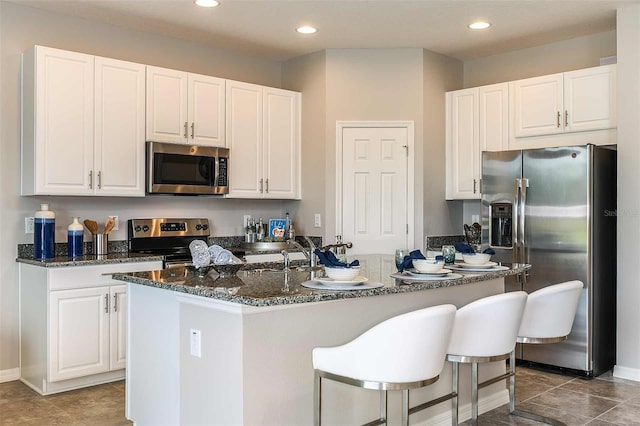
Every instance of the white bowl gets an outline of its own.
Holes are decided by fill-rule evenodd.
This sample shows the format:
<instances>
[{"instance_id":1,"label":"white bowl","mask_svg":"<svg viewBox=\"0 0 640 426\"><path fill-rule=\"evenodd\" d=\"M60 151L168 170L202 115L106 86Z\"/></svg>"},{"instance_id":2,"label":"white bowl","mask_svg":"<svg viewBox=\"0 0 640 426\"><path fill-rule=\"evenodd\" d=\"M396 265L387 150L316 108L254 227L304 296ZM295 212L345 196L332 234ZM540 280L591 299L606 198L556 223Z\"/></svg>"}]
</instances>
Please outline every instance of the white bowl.
<instances>
[{"instance_id":1,"label":"white bowl","mask_svg":"<svg viewBox=\"0 0 640 426\"><path fill-rule=\"evenodd\" d=\"M420 272L436 272L441 270L444 265L444 261L437 261L434 259L413 259L412 262L415 269Z\"/></svg>"},{"instance_id":2,"label":"white bowl","mask_svg":"<svg viewBox=\"0 0 640 426\"><path fill-rule=\"evenodd\" d=\"M465 263L472 265L483 265L489 262L491 257L491 255L490 254L482 253L474 253L472 254L463 254L463 259Z\"/></svg>"},{"instance_id":3,"label":"white bowl","mask_svg":"<svg viewBox=\"0 0 640 426\"><path fill-rule=\"evenodd\" d=\"M333 279L341 281L350 281L354 279L358 274L360 270L360 267L342 268L334 268L325 266L325 272L328 277Z\"/></svg>"}]
</instances>

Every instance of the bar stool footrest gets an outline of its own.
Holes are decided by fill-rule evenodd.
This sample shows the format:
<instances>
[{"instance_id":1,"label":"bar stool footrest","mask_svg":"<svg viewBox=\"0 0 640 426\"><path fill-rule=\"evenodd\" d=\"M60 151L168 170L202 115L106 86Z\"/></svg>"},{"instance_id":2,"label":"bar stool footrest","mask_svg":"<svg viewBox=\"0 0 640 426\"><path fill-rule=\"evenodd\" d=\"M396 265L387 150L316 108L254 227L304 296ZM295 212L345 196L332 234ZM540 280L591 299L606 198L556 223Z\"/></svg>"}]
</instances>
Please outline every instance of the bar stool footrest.
<instances>
[{"instance_id":1,"label":"bar stool footrest","mask_svg":"<svg viewBox=\"0 0 640 426\"><path fill-rule=\"evenodd\" d=\"M519 410L515 410L510 412L510 414L520 417L525 418L536 421L551 425L558 426L567 426L566 424L557 420L546 417L531 413Z\"/></svg>"}]
</instances>

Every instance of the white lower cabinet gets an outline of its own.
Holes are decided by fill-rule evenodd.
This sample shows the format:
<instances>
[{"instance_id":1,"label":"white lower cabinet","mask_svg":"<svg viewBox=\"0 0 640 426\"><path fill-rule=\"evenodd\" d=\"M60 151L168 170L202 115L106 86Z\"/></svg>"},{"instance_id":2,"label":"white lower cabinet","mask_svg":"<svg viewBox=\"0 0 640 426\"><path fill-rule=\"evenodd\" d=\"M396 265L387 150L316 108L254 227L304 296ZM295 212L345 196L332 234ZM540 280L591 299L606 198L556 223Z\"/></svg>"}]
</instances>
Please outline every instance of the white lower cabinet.
<instances>
[{"instance_id":1,"label":"white lower cabinet","mask_svg":"<svg viewBox=\"0 0 640 426\"><path fill-rule=\"evenodd\" d=\"M20 263L21 369L21 380L44 395L124 378L124 370L126 366L127 314L127 285L111 279L108 274L114 272L126 272L161 269L161 262L138 262L120 264L53 268L48 268Z\"/></svg>"}]
</instances>

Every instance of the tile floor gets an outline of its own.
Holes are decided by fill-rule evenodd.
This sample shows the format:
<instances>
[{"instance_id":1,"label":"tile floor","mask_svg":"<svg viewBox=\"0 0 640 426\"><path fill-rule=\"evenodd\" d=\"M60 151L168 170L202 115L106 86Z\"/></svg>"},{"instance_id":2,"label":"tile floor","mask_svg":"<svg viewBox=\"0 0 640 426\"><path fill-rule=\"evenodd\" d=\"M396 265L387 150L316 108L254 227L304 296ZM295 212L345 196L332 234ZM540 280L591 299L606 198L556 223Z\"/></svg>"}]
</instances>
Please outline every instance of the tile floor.
<instances>
[{"instance_id":1,"label":"tile floor","mask_svg":"<svg viewBox=\"0 0 640 426\"><path fill-rule=\"evenodd\" d=\"M570 377L518 366L516 395L519 409L549 416L566 423L568 426L579 425L601 426L614 425L640 425L640 383L615 378L609 373L592 380ZM40 396L19 381L0 383L0 426L17 425L98 425L102 426L131 425L124 417L124 381L44 397ZM480 425L536 425L541 423L508 415L508 406L504 405L480 416Z\"/></svg>"}]
</instances>

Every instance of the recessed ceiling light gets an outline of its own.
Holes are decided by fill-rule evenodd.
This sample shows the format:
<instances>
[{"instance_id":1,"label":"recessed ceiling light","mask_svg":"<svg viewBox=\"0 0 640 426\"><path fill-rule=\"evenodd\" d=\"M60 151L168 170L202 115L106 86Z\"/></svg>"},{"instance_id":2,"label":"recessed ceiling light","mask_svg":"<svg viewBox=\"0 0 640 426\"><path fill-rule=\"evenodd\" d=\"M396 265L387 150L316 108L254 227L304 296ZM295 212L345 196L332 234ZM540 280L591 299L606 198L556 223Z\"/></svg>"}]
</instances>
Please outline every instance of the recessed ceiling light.
<instances>
[{"instance_id":1,"label":"recessed ceiling light","mask_svg":"<svg viewBox=\"0 0 640 426\"><path fill-rule=\"evenodd\" d=\"M479 21L481 22L475 22L467 26L471 29L477 30L489 28L492 25L490 24L491 23Z\"/></svg>"},{"instance_id":2,"label":"recessed ceiling light","mask_svg":"<svg viewBox=\"0 0 640 426\"><path fill-rule=\"evenodd\" d=\"M195 0L195 4L202 7L214 7L219 5L219 2L215 0Z\"/></svg>"},{"instance_id":3,"label":"recessed ceiling light","mask_svg":"<svg viewBox=\"0 0 640 426\"><path fill-rule=\"evenodd\" d=\"M313 27L309 26L302 26L298 28L297 27L296 31L303 34L312 34L317 32L317 29Z\"/></svg>"}]
</instances>

